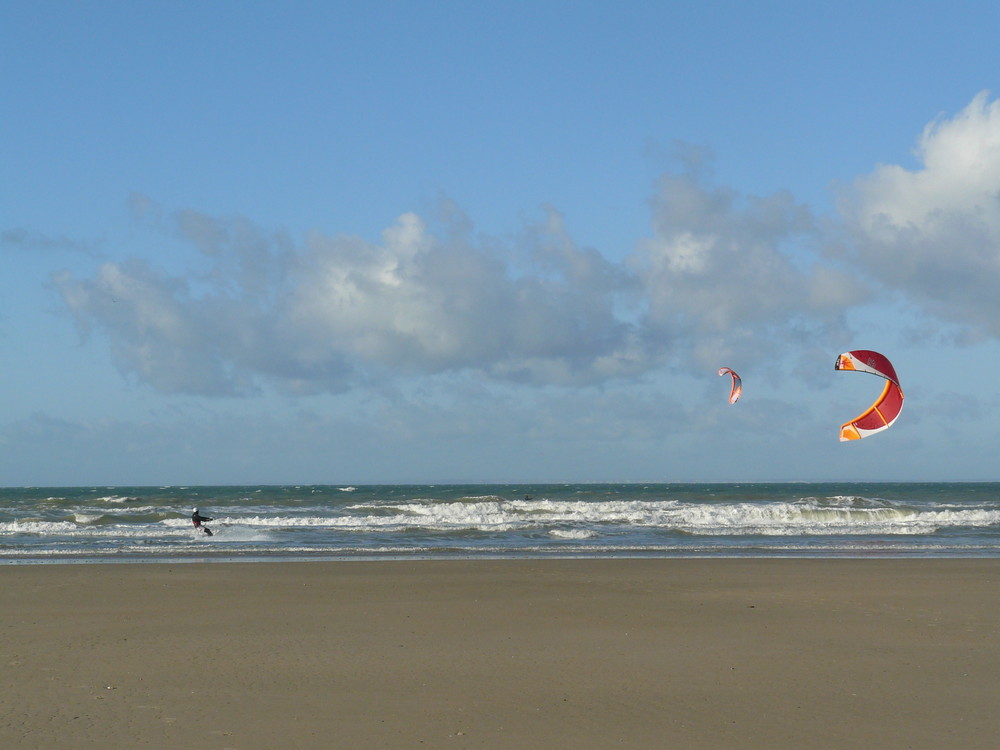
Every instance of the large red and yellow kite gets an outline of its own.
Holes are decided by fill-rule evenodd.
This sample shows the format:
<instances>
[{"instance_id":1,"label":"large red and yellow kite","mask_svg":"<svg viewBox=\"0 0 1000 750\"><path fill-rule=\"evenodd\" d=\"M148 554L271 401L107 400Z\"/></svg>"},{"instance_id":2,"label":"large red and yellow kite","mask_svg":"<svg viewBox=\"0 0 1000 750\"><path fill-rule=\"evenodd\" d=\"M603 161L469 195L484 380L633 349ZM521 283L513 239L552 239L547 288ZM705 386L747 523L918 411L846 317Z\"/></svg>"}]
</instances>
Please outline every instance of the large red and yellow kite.
<instances>
[{"instance_id":1,"label":"large red and yellow kite","mask_svg":"<svg viewBox=\"0 0 1000 750\"><path fill-rule=\"evenodd\" d=\"M855 350L840 354L835 364L835 369L870 373L886 379L886 383L882 392L874 404L857 417L841 426L840 441L858 440L886 429L896 420L902 409L904 397L894 367L884 355L870 350Z\"/></svg>"}]
</instances>

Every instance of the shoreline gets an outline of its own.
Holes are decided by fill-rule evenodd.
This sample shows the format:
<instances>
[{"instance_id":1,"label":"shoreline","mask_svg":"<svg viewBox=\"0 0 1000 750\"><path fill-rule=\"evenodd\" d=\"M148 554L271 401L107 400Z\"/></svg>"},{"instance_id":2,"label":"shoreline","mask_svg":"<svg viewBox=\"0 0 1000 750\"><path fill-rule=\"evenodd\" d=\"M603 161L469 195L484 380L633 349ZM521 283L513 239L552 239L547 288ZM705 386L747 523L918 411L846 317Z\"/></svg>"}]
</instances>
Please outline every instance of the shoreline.
<instances>
[{"instance_id":1,"label":"shoreline","mask_svg":"<svg viewBox=\"0 0 1000 750\"><path fill-rule=\"evenodd\" d=\"M1000 560L987 558L649 558L519 559L380 560L86 565L0 565L0 650L5 668L0 679L0 746L23 748L409 748L702 748L993 747L1000 725L993 698L1000 659Z\"/></svg>"},{"instance_id":2,"label":"shoreline","mask_svg":"<svg viewBox=\"0 0 1000 750\"><path fill-rule=\"evenodd\" d=\"M0 567L65 566L196 565L244 564L249 565L288 565L300 563L347 564L414 563L536 562L609 561L797 561L871 561L888 560L905 561L992 560L1000 562L1000 552L977 553L957 548L946 552L906 551L854 552L834 551L737 553L711 554L693 552L681 554L652 553L644 554L596 554L574 553L540 555L530 554L504 554L482 553L439 555L422 553L385 555L358 554L354 555L330 555L321 553L296 555L226 554L211 555L130 557L121 555L10 557L0 557Z\"/></svg>"}]
</instances>

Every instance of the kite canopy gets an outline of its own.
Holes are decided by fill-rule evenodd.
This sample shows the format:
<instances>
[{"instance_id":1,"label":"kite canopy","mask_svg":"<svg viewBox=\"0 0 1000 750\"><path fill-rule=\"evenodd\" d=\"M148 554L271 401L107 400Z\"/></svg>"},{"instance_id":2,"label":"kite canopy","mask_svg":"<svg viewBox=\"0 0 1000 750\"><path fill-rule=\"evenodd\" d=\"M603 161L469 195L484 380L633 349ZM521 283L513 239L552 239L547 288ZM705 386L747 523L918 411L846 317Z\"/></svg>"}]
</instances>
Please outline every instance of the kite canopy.
<instances>
[{"instance_id":1,"label":"kite canopy","mask_svg":"<svg viewBox=\"0 0 1000 750\"><path fill-rule=\"evenodd\" d=\"M728 374L732 376L732 387L729 399L730 404L735 404L741 396L742 390L742 384L741 379L736 372L727 367L719 368L718 375L721 376Z\"/></svg>"},{"instance_id":2,"label":"kite canopy","mask_svg":"<svg viewBox=\"0 0 1000 750\"><path fill-rule=\"evenodd\" d=\"M857 417L841 426L840 441L858 440L886 429L896 420L902 409L904 397L894 368L889 360L882 354L869 350L855 350L840 354L835 364L835 370L844 370L866 372L886 379L885 387L876 402Z\"/></svg>"}]
</instances>

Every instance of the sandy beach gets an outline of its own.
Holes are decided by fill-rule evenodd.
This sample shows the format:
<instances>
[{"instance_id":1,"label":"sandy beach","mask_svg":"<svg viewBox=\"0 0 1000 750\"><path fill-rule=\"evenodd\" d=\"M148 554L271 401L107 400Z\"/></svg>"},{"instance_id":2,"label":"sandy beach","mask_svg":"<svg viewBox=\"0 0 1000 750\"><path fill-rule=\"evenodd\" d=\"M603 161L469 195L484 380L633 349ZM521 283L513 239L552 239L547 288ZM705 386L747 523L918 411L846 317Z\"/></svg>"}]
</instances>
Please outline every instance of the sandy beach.
<instances>
[{"instance_id":1,"label":"sandy beach","mask_svg":"<svg viewBox=\"0 0 1000 750\"><path fill-rule=\"evenodd\" d=\"M576 748L994 748L1000 740L1000 560L680 560L674 559L54 565L0 566L0 748L504 748Z\"/></svg>"}]
</instances>

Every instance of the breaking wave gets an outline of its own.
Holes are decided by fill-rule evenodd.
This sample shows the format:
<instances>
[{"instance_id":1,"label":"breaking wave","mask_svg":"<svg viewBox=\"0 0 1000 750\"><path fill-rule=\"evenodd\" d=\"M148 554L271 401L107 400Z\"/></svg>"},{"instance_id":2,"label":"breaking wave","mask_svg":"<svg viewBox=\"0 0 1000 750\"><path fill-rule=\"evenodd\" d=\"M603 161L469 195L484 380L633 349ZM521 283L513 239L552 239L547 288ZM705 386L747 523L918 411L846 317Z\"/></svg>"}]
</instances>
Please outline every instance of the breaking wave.
<instances>
[{"instance_id":1,"label":"breaking wave","mask_svg":"<svg viewBox=\"0 0 1000 750\"><path fill-rule=\"evenodd\" d=\"M311 554L353 555L373 550L427 554L541 554L546 552L592 554L755 554L837 550L851 554L920 550L939 555L941 550L995 550L1000 556L1000 485L951 488L935 485L919 491L902 484L858 492L846 486L801 485L794 490L778 485L550 485L523 490L499 486L436 487L307 486L149 489L73 488L58 492L22 489L0 491L0 558L93 554L233 555L290 554L305 549ZM213 517L211 538L191 526L190 508L196 506Z\"/></svg>"}]
</instances>

